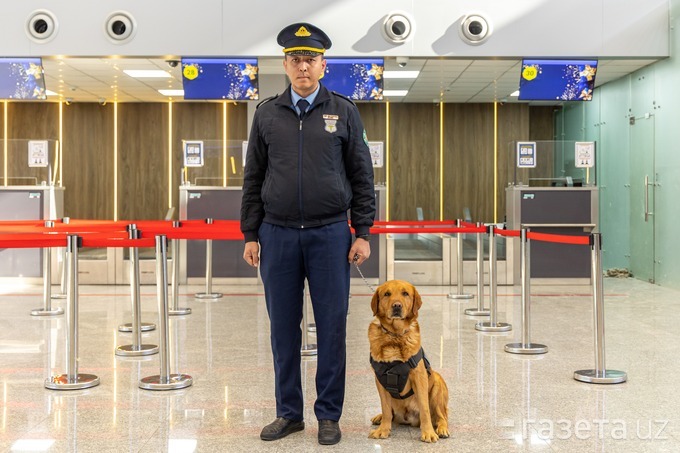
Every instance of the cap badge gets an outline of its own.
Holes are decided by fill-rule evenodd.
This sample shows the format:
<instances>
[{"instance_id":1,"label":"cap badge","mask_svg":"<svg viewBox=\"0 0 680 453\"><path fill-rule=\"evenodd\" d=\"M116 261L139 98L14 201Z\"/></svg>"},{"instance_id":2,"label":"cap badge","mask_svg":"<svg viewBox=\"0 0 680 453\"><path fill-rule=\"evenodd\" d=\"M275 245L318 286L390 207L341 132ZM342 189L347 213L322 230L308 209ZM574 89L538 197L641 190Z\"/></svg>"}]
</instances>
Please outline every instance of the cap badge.
<instances>
[{"instance_id":1,"label":"cap badge","mask_svg":"<svg viewBox=\"0 0 680 453\"><path fill-rule=\"evenodd\" d=\"M295 36L300 37L307 37L311 36L311 33L307 30L305 26L301 26L295 33Z\"/></svg>"}]
</instances>

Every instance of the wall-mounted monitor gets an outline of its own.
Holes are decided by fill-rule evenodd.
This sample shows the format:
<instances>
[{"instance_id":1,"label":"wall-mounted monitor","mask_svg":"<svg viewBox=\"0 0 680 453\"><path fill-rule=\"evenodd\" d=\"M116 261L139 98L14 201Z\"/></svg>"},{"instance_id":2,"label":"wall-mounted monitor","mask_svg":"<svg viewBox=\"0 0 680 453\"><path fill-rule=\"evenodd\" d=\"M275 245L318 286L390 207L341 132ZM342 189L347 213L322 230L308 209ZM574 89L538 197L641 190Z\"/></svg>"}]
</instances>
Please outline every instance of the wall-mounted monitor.
<instances>
[{"instance_id":1,"label":"wall-mounted monitor","mask_svg":"<svg viewBox=\"0 0 680 453\"><path fill-rule=\"evenodd\" d=\"M597 60L533 60L525 59L522 63L519 91L519 100L574 101L591 101L593 93L597 68Z\"/></svg>"},{"instance_id":2,"label":"wall-mounted monitor","mask_svg":"<svg viewBox=\"0 0 680 453\"><path fill-rule=\"evenodd\" d=\"M200 58L182 58L182 75L184 94L184 99L207 100L259 100L258 79L258 62L256 58L246 59Z\"/></svg>"},{"instance_id":3,"label":"wall-mounted monitor","mask_svg":"<svg viewBox=\"0 0 680 453\"><path fill-rule=\"evenodd\" d=\"M335 91L348 97L354 100L371 101L383 99L383 83L384 59L360 59L328 58L326 68L321 81L322 84L331 91Z\"/></svg>"},{"instance_id":4,"label":"wall-mounted monitor","mask_svg":"<svg viewBox=\"0 0 680 453\"><path fill-rule=\"evenodd\" d=\"M46 96L45 80L41 58L0 58L0 99L23 100L44 100Z\"/></svg>"}]
</instances>

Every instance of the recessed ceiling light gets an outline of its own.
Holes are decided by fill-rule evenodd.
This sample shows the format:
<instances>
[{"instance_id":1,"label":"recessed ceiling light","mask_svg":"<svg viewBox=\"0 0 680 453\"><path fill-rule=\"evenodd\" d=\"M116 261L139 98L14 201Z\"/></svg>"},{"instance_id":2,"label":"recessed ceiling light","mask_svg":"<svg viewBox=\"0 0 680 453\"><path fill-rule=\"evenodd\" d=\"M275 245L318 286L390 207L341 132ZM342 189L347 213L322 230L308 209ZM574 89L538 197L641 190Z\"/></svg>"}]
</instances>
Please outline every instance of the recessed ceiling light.
<instances>
[{"instance_id":1,"label":"recessed ceiling light","mask_svg":"<svg viewBox=\"0 0 680 453\"><path fill-rule=\"evenodd\" d=\"M128 75L135 78L168 78L172 76L169 73L163 70L124 70L123 72Z\"/></svg>"},{"instance_id":2,"label":"recessed ceiling light","mask_svg":"<svg viewBox=\"0 0 680 453\"><path fill-rule=\"evenodd\" d=\"M509 95L513 97L518 97L520 93L520 92L521 91L518 90L514 91L514 92Z\"/></svg>"},{"instance_id":3,"label":"recessed ceiling light","mask_svg":"<svg viewBox=\"0 0 680 453\"><path fill-rule=\"evenodd\" d=\"M159 89L158 92L163 95L168 96L183 96L184 94L184 90L178 89L177 90L171 89Z\"/></svg>"},{"instance_id":4,"label":"recessed ceiling light","mask_svg":"<svg viewBox=\"0 0 680 453\"><path fill-rule=\"evenodd\" d=\"M387 70L383 72L383 78L388 79L410 79L418 77L420 71L414 70L416 71L395 71Z\"/></svg>"},{"instance_id":5,"label":"recessed ceiling light","mask_svg":"<svg viewBox=\"0 0 680 453\"><path fill-rule=\"evenodd\" d=\"M408 94L408 90L383 90L383 95L386 96L390 97L390 96L394 97L401 96L405 96Z\"/></svg>"}]
</instances>

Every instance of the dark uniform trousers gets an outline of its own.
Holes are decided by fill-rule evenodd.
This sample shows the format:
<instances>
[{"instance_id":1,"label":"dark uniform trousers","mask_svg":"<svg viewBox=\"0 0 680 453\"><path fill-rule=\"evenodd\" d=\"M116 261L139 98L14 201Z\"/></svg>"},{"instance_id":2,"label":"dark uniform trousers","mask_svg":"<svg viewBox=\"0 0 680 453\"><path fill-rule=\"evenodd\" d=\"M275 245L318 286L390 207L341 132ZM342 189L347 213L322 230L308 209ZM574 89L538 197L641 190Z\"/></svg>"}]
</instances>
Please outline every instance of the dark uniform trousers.
<instances>
[{"instance_id":1,"label":"dark uniform trousers","mask_svg":"<svg viewBox=\"0 0 680 453\"><path fill-rule=\"evenodd\" d=\"M301 229L285 227L264 223L260 227L258 232L260 245L260 265L271 329L271 342L274 360L275 376L275 389L277 416L298 421L304 418L304 402L301 381L301 329L304 281L308 279L316 329L318 351L316 381L317 399L313 408L317 419L338 421L341 416L345 389L346 347L346 319L348 311L349 283L350 270L347 258L351 244L351 234L347 222L337 222L325 226Z\"/></svg>"}]
</instances>

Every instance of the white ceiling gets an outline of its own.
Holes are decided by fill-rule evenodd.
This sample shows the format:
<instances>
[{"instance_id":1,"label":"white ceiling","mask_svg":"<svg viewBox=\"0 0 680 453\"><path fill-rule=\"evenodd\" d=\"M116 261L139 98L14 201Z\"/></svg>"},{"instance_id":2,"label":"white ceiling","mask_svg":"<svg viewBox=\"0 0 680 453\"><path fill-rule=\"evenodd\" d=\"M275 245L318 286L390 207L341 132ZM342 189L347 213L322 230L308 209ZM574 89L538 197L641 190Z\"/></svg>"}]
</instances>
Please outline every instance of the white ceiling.
<instances>
[{"instance_id":1,"label":"white ceiling","mask_svg":"<svg viewBox=\"0 0 680 453\"><path fill-rule=\"evenodd\" d=\"M182 89L181 71L179 66L172 68L164 58L43 58L47 89L56 92L58 96L49 96L48 100L62 100L70 102L163 102L170 99L159 93L157 89ZM385 58L385 70L421 70L417 79L386 79L384 89L410 90L406 97L390 97L386 99L392 102L437 102L478 103L498 101L519 102L508 95L518 89L521 59L480 59L476 60L443 58L439 59L412 57L403 69L398 66L395 58ZM635 71L656 61L656 59L600 59L595 86L600 86ZM259 74L285 76L280 58L259 58ZM161 79L146 78L136 79L123 73L127 69L161 69L169 72L172 77ZM183 101L182 97L171 100Z\"/></svg>"}]
</instances>

